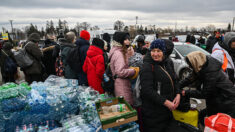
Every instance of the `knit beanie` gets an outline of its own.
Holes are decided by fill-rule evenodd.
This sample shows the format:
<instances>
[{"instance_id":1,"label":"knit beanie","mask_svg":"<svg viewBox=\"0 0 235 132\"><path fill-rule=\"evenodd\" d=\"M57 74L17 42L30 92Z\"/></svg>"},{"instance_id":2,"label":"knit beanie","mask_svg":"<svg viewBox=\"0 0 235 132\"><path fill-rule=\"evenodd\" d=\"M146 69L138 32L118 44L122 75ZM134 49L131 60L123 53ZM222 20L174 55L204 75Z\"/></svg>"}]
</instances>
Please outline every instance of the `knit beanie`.
<instances>
[{"instance_id":1,"label":"knit beanie","mask_svg":"<svg viewBox=\"0 0 235 132\"><path fill-rule=\"evenodd\" d=\"M104 33L103 36L103 40L104 40L108 43L110 43L111 39L110 35L108 33Z\"/></svg>"},{"instance_id":2,"label":"knit beanie","mask_svg":"<svg viewBox=\"0 0 235 132\"><path fill-rule=\"evenodd\" d=\"M28 40L36 43L37 41L38 43L40 39L40 35L37 33L33 33L29 35Z\"/></svg>"},{"instance_id":3,"label":"knit beanie","mask_svg":"<svg viewBox=\"0 0 235 132\"><path fill-rule=\"evenodd\" d=\"M166 52L166 48L164 40L158 39L155 40L151 43L150 50L154 50L152 49L157 48L160 49L164 54Z\"/></svg>"},{"instance_id":4,"label":"knit beanie","mask_svg":"<svg viewBox=\"0 0 235 132\"><path fill-rule=\"evenodd\" d=\"M167 39L162 39L165 41L166 53L165 51L166 55L167 56L168 56L173 52L174 46L173 42Z\"/></svg>"},{"instance_id":5,"label":"knit beanie","mask_svg":"<svg viewBox=\"0 0 235 132\"><path fill-rule=\"evenodd\" d=\"M88 31L84 30L83 29L80 33L80 37L88 41L90 40L90 33Z\"/></svg>"},{"instance_id":6,"label":"knit beanie","mask_svg":"<svg viewBox=\"0 0 235 132\"><path fill-rule=\"evenodd\" d=\"M129 39L129 34L124 32L115 32L113 36L113 40L117 42L118 42L123 45L124 44L124 40Z\"/></svg>"},{"instance_id":7,"label":"knit beanie","mask_svg":"<svg viewBox=\"0 0 235 132\"><path fill-rule=\"evenodd\" d=\"M92 45L96 46L102 49L104 49L104 41L98 38L94 38L92 41Z\"/></svg>"}]
</instances>

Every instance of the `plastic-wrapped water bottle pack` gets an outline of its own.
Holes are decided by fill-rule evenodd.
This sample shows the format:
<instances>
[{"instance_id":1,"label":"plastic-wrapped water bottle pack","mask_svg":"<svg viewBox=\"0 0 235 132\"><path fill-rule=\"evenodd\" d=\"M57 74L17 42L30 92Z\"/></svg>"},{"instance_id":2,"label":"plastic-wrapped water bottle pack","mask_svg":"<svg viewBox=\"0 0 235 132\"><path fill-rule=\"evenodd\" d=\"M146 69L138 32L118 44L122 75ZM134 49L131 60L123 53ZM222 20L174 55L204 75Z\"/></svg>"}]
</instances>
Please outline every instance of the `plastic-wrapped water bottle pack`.
<instances>
[{"instance_id":1,"label":"plastic-wrapped water bottle pack","mask_svg":"<svg viewBox=\"0 0 235 132\"><path fill-rule=\"evenodd\" d=\"M30 87L26 84L22 84L18 85L12 83L1 86L0 89L0 129L1 132L7 131L26 132L46 132L50 131L55 132L93 132L102 126L101 125L97 112L95 108L95 102L100 99L105 99L110 97L105 94L101 95L96 91L89 87L82 86L78 86L78 81L73 79L66 79L59 77L55 76L51 76L44 82L33 82ZM99 132L108 132L124 130L124 132L138 132L138 125L135 123L130 123L123 126L105 130L100 129ZM8 95L1 95L8 92Z\"/></svg>"},{"instance_id":2,"label":"plastic-wrapped water bottle pack","mask_svg":"<svg viewBox=\"0 0 235 132\"><path fill-rule=\"evenodd\" d=\"M63 126L62 128L57 128L57 132L96 132L94 131L101 132L121 132L119 131L128 132L139 132L139 125L134 122L123 125L119 127L111 128L105 130L101 129L101 125L95 106L95 102L100 99L104 99L109 98L111 97L106 94L104 94L100 95L97 91L95 91L91 88L87 87L87 88L80 89L80 93L78 97L80 106L80 115L74 116L71 118L64 120L61 121L61 122Z\"/></svg>"}]
</instances>

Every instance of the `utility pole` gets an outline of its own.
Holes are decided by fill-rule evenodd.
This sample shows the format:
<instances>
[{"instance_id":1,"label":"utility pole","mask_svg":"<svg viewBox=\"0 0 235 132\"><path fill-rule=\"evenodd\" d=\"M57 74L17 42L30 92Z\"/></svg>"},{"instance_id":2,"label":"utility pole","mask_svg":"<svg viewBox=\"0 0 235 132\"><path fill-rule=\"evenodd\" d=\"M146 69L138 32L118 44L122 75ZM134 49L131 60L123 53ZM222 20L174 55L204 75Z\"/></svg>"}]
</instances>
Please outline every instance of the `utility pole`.
<instances>
[{"instance_id":1,"label":"utility pole","mask_svg":"<svg viewBox=\"0 0 235 132\"><path fill-rule=\"evenodd\" d=\"M234 16L233 19L232 32L234 30L234 26L235 18Z\"/></svg>"},{"instance_id":2,"label":"utility pole","mask_svg":"<svg viewBox=\"0 0 235 132\"><path fill-rule=\"evenodd\" d=\"M175 23L175 36L176 36L177 24L177 20Z\"/></svg>"},{"instance_id":3,"label":"utility pole","mask_svg":"<svg viewBox=\"0 0 235 132\"><path fill-rule=\"evenodd\" d=\"M13 37L13 20L9 20L11 25L12 32L11 33ZM14 37L13 38L14 40Z\"/></svg>"}]
</instances>

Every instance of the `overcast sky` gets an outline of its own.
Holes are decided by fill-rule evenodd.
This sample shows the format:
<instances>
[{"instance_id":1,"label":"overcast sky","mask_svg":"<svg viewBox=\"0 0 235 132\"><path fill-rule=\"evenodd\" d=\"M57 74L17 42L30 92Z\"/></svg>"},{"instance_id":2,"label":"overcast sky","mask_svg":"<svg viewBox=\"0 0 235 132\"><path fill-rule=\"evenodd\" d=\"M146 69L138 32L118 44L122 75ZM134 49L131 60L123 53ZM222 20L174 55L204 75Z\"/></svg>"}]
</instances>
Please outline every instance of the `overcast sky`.
<instances>
[{"instance_id":1,"label":"overcast sky","mask_svg":"<svg viewBox=\"0 0 235 132\"><path fill-rule=\"evenodd\" d=\"M21 29L31 23L36 24L39 28L46 25L46 20L53 20L54 24L57 25L58 19L66 20L71 28L78 22L82 22L86 21L92 25L97 25L102 28L109 28L113 27L113 23L117 20L123 21L125 25L135 25L135 16L139 17L138 24L148 25L151 24L157 27L173 27L177 21L177 27L179 28L187 26L190 27L202 27L213 23L216 27L223 28L227 27L228 23L232 23L233 17L235 17L235 0L1 0L0 9L0 32L3 26L9 30L10 26L9 20L13 20L13 26Z\"/></svg>"}]
</instances>

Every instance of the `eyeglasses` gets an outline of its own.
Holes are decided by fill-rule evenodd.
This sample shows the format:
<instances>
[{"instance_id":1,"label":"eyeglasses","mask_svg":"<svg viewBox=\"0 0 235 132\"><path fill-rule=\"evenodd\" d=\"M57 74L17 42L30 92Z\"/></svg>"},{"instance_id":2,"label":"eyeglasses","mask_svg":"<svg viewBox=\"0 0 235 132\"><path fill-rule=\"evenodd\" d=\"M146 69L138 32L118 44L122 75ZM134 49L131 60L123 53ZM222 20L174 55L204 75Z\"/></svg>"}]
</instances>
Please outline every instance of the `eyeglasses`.
<instances>
[{"instance_id":1,"label":"eyeglasses","mask_svg":"<svg viewBox=\"0 0 235 132\"><path fill-rule=\"evenodd\" d=\"M130 45L125 45L127 49L128 47L129 49Z\"/></svg>"}]
</instances>

